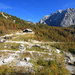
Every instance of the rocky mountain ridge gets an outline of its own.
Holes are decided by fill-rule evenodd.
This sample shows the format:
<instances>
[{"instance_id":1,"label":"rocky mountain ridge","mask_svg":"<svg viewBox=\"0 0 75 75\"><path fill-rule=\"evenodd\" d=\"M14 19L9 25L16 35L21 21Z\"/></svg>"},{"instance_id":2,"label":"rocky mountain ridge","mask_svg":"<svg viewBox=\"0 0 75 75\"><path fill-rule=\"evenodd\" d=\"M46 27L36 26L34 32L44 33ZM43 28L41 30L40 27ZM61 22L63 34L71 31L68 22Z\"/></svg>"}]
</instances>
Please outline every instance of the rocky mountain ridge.
<instances>
[{"instance_id":1,"label":"rocky mountain ridge","mask_svg":"<svg viewBox=\"0 0 75 75\"><path fill-rule=\"evenodd\" d=\"M68 27L72 25L75 25L75 9L73 8L69 8L65 10L59 10L56 12L49 15L43 17L45 18L41 19L39 23L51 25L49 26L55 26Z\"/></svg>"}]
</instances>

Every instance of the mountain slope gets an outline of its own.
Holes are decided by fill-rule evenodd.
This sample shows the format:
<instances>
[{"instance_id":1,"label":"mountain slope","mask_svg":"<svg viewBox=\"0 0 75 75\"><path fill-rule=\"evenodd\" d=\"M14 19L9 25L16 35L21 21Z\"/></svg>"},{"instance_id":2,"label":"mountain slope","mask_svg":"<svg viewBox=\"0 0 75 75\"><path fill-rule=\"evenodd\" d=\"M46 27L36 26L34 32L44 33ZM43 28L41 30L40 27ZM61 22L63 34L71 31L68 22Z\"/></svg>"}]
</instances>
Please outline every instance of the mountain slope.
<instances>
[{"instance_id":1,"label":"mountain slope","mask_svg":"<svg viewBox=\"0 0 75 75\"><path fill-rule=\"evenodd\" d=\"M35 38L34 39L42 41L54 41L65 42L63 41L70 42L74 42L75 40L75 29L71 27L72 28L69 28L65 27L67 28L62 27L64 28L60 27L55 27L42 24L38 23L34 24L30 22L23 20L14 16L4 13L0 13L0 35L4 35L5 34L10 33L21 30L28 28L33 30L35 33Z\"/></svg>"},{"instance_id":2,"label":"mountain slope","mask_svg":"<svg viewBox=\"0 0 75 75\"><path fill-rule=\"evenodd\" d=\"M0 75L4 75L8 74L8 75L12 74L17 75L26 75L24 74L33 75L50 75L69 75L68 69L73 75L75 68L75 59L74 61L75 56L72 56L72 54L75 54L75 29L71 27L59 27L49 26L44 24L40 24L38 23L34 24L30 22L25 21L14 16L4 13L1 12L0 17L0 34L4 35L5 36L0 36ZM27 28L32 30L33 31L29 33L25 32L22 32L24 31L22 30ZM9 29L11 34L6 34L9 33ZM69 66L69 68L66 68L66 66ZM71 66L73 69L70 70ZM66 60L70 60L70 62L68 61ZM12 31L14 32L11 32Z\"/></svg>"},{"instance_id":3,"label":"mountain slope","mask_svg":"<svg viewBox=\"0 0 75 75\"><path fill-rule=\"evenodd\" d=\"M45 24L51 25L52 26L56 26L67 27L73 25L75 25L75 9L71 8L69 8L65 10L59 10L56 12L44 17L44 18L40 20L40 23Z\"/></svg>"},{"instance_id":4,"label":"mountain slope","mask_svg":"<svg viewBox=\"0 0 75 75\"><path fill-rule=\"evenodd\" d=\"M50 41L55 41L59 42L57 41L62 42L74 42L75 40L74 41L75 37L75 29L74 28L70 28L64 27L66 28L62 27L64 28L60 27L56 27L44 25L40 25L39 23L39 25L35 27L35 32L37 33L35 33L37 37L39 40Z\"/></svg>"},{"instance_id":5,"label":"mountain slope","mask_svg":"<svg viewBox=\"0 0 75 75\"><path fill-rule=\"evenodd\" d=\"M3 12L0 12L0 35L6 33L4 34L8 33L8 30L17 30L23 28L27 28L31 25L35 25L31 22L29 22L21 19L15 16L13 16Z\"/></svg>"}]
</instances>

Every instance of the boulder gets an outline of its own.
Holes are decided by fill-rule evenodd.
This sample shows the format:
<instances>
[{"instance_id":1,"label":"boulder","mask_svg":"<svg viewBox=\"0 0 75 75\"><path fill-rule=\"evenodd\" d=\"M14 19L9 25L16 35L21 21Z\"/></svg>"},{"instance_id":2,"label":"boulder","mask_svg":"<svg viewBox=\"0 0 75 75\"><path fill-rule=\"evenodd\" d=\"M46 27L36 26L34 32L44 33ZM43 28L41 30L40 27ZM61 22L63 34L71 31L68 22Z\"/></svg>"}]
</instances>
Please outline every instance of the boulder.
<instances>
[{"instance_id":1,"label":"boulder","mask_svg":"<svg viewBox=\"0 0 75 75\"><path fill-rule=\"evenodd\" d=\"M30 57L28 57L24 58L25 61L28 62L30 61Z\"/></svg>"}]
</instances>

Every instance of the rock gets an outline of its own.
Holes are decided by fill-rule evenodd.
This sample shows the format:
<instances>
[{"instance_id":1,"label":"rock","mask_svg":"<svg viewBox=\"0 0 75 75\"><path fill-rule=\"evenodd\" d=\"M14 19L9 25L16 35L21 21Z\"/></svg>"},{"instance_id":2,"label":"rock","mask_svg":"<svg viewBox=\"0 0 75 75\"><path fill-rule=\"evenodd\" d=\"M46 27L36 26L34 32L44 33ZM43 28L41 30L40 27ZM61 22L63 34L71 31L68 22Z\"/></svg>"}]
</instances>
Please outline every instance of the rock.
<instances>
[{"instance_id":1,"label":"rock","mask_svg":"<svg viewBox=\"0 0 75 75\"><path fill-rule=\"evenodd\" d=\"M6 58L0 58L0 65L5 65L11 63L15 58L11 56L10 56Z\"/></svg>"},{"instance_id":2,"label":"rock","mask_svg":"<svg viewBox=\"0 0 75 75\"><path fill-rule=\"evenodd\" d=\"M40 45L38 44L34 45L31 47L40 47Z\"/></svg>"},{"instance_id":3,"label":"rock","mask_svg":"<svg viewBox=\"0 0 75 75\"><path fill-rule=\"evenodd\" d=\"M8 19L8 15L7 17L3 12L1 12L3 17L7 19Z\"/></svg>"},{"instance_id":4,"label":"rock","mask_svg":"<svg viewBox=\"0 0 75 75\"><path fill-rule=\"evenodd\" d=\"M28 62L30 61L30 57L28 57L24 58L25 61Z\"/></svg>"},{"instance_id":5,"label":"rock","mask_svg":"<svg viewBox=\"0 0 75 75\"><path fill-rule=\"evenodd\" d=\"M24 52L26 49L24 45L22 43L19 47L20 52Z\"/></svg>"},{"instance_id":6,"label":"rock","mask_svg":"<svg viewBox=\"0 0 75 75\"><path fill-rule=\"evenodd\" d=\"M75 25L75 9L71 8L69 8L65 10L59 10L56 12L46 16L42 19L41 19L39 23L51 25L49 26L56 26L67 27L73 25Z\"/></svg>"},{"instance_id":7,"label":"rock","mask_svg":"<svg viewBox=\"0 0 75 75\"><path fill-rule=\"evenodd\" d=\"M2 43L6 41L5 39L0 39L1 44Z\"/></svg>"},{"instance_id":8,"label":"rock","mask_svg":"<svg viewBox=\"0 0 75 75\"><path fill-rule=\"evenodd\" d=\"M3 38L7 40L8 39L10 39L10 37L6 36Z\"/></svg>"},{"instance_id":9,"label":"rock","mask_svg":"<svg viewBox=\"0 0 75 75\"><path fill-rule=\"evenodd\" d=\"M23 61L20 61L15 65L17 66L21 66L25 67L23 66L28 67L32 67L33 65L34 64Z\"/></svg>"},{"instance_id":10,"label":"rock","mask_svg":"<svg viewBox=\"0 0 75 75\"><path fill-rule=\"evenodd\" d=\"M56 52L58 53L62 52L58 49L56 49Z\"/></svg>"},{"instance_id":11,"label":"rock","mask_svg":"<svg viewBox=\"0 0 75 75\"><path fill-rule=\"evenodd\" d=\"M70 65L73 65L75 61L73 55L71 53L67 52L63 53L65 54L65 62Z\"/></svg>"},{"instance_id":12,"label":"rock","mask_svg":"<svg viewBox=\"0 0 75 75\"><path fill-rule=\"evenodd\" d=\"M74 70L75 72L75 66L67 65L66 64L66 69L70 71L69 72L72 74L70 75L74 74L75 75Z\"/></svg>"},{"instance_id":13,"label":"rock","mask_svg":"<svg viewBox=\"0 0 75 75\"><path fill-rule=\"evenodd\" d=\"M70 62L72 61L68 58L66 58L65 61L66 64L71 65L74 63L72 62Z\"/></svg>"},{"instance_id":14,"label":"rock","mask_svg":"<svg viewBox=\"0 0 75 75\"><path fill-rule=\"evenodd\" d=\"M4 63L9 63L13 61L14 59L14 57L10 56L8 58L4 59Z\"/></svg>"},{"instance_id":15,"label":"rock","mask_svg":"<svg viewBox=\"0 0 75 75\"><path fill-rule=\"evenodd\" d=\"M68 52L66 52L65 55L66 57L73 61L74 59L72 54Z\"/></svg>"}]
</instances>

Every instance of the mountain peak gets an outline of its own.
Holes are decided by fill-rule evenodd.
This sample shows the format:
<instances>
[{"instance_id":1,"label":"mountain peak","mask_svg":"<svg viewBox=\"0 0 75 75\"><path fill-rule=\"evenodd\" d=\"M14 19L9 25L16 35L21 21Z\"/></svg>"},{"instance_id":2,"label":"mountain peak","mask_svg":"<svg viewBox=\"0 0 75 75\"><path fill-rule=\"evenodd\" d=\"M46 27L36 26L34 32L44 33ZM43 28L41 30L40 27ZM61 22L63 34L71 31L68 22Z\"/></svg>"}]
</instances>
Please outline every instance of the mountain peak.
<instances>
[{"instance_id":1,"label":"mountain peak","mask_svg":"<svg viewBox=\"0 0 75 75\"><path fill-rule=\"evenodd\" d=\"M65 10L59 10L56 12L51 14L46 17L46 15L42 20L41 18L40 23L45 24L47 24L53 26L58 26L67 27L73 25L75 25L75 9L73 8L69 8Z\"/></svg>"},{"instance_id":2,"label":"mountain peak","mask_svg":"<svg viewBox=\"0 0 75 75\"><path fill-rule=\"evenodd\" d=\"M75 10L74 8L69 8L66 10Z\"/></svg>"},{"instance_id":3,"label":"mountain peak","mask_svg":"<svg viewBox=\"0 0 75 75\"><path fill-rule=\"evenodd\" d=\"M63 10L58 10L58 12L62 13Z\"/></svg>"}]
</instances>

